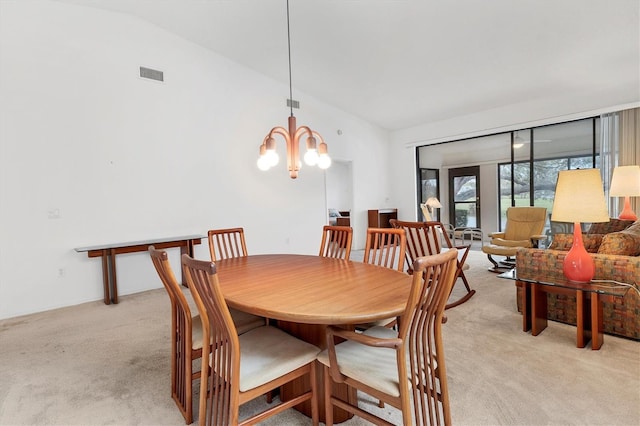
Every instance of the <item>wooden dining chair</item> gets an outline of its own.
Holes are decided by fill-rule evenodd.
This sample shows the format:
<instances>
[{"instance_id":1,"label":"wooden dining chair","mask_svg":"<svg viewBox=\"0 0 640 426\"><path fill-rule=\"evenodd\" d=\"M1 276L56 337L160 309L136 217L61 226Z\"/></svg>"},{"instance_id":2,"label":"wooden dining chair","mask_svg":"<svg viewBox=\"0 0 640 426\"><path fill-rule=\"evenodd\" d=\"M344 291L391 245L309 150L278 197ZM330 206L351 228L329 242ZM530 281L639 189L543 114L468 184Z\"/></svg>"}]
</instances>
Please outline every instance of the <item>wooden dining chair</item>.
<instances>
[{"instance_id":1,"label":"wooden dining chair","mask_svg":"<svg viewBox=\"0 0 640 426\"><path fill-rule=\"evenodd\" d=\"M169 296L171 303L171 345L172 349L171 358L171 376L172 396L188 424L193 423L192 402L192 382L200 377L200 371L193 372L192 361L201 357L202 349L202 322L199 315L192 313L189 303L189 299L176 279L170 264L165 250L159 250L151 245L148 250L155 268ZM231 309L231 314L237 331L241 334L266 324L266 318Z\"/></svg>"},{"instance_id":2,"label":"wooden dining chair","mask_svg":"<svg viewBox=\"0 0 640 426\"><path fill-rule=\"evenodd\" d=\"M166 251L156 249L151 245L148 250L155 268L169 296L171 303L171 394L185 420L185 424L191 424L193 420L192 403L192 382L200 377L200 371L193 372L192 361L202 357L202 323L199 315L192 316L188 301L176 279L169 262Z\"/></svg>"},{"instance_id":3,"label":"wooden dining chair","mask_svg":"<svg viewBox=\"0 0 640 426\"><path fill-rule=\"evenodd\" d=\"M391 228L368 228L363 262L401 271L402 271L406 247L406 236L404 231ZM397 320L396 318L387 318L370 323L358 324L355 325L356 329L360 330L369 328L373 326L382 325L388 327L395 327Z\"/></svg>"},{"instance_id":4,"label":"wooden dining chair","mask_svg":"<svg viewBox=\"0 0 640 426\"><path fill-rule=\"evenodd\" d=\"M429 425L443 424L450 425L451 420L442 333L444 307L453 284L456 271L457 250L454 249L437 255L418 258L411 266L414 271L411 291L397 331L384 327L375 327L360 333L333 326L327 327L326 338L327 349L318 355L318 360L323 366L325 397L325 423L329 426L333 424L333 406L339 407L375 424L389 424L372 413L358 406L357 399L353 401L332 394L333 383L342 383L401 410L404 425L418 424Z\"/></svg>"},{"instance_id":5,"label":"wooden dining chair","mask_svg":"<svg viewBox=\"0 0 640 426\"><path fill-rule=\"evenodd\" d=\"M450 240L448 231L444 224L435 221L425 222L419 222L401 221L391 218L390 223L394 228L404 230L407 240L406 258L407 268L407 272L411 274L413 262L420 257L437 254L454 248L458 250L458 255L455 282L460 279L465 287L466 293L458 299L446 305L445 310L459 305L467 301L475 294L475 290L471 289L464 271L469 268L466 260L471 245L462 245L454 246Z\"/></svg>"},{"instance_id":6,"label":"wooden dining chair","mask_svg":"<svg viewBox=\"0 0 640 426\"><path fill-rule=\"evenodd\" d=\"M208 231L208 241L210 254L212 263L218 260L248 256L245 240L243 228L239 227L237 228L216 229ZM231 308L230 309L231 314L238 332L241 334L252 329L263 325L268 322L267 318L257 316ZM271 403L271 393L267 397Z\"/></svg>"},{"instance_id":7,"label":"wooden dining chair","mask_svg":"<svg viewBox=\"0 0 640 426\"><path fill-rule=\"evenodd\" d=\"M324 225L319 254L319 256L343 259L349 260L351 251L353 230L351 226L338 226Z\"/></svg>"},{"instance_id":8,"label":"wooden dining chair","mask_svg":"<svg viewBox=\"0 0 640 426\"><path fill-rule=\"evenodd\" d=\"M203 349L201 371L206 380L201 380L199 414L199 422L201 426L254 424L305 401L310 401L312 409L312 423L317 426L319 421L315 359L320 350L315 346L298 339L277 328L265 325L238 336L225 300L221 291L215 263L196 260L184 253L182 260L188 283L203 321L203 334L212 336L214 349L210 351L208 346ZM245 419L239 420L239 406L298 378L309 377L310 388L299 395Z\"/></svg>"},{"instance_id":9,"label":"wooden dining chair","mask_svg":"<svg viewBox=\"0 0 640 426\"><path fill-rule=\"evenodd\" d=\"M244 229L240 227L236 228L214 229L208 231L208 241L211 261L214 262L220 259L224 259L247 256L247 251L244 234Z\"/></svg>"},{"instance_id":10,"label":"wooden dining chair","mask_svg":"<svg viewBox=\"0 0 640 426\"><path fill-rule=\"evenodd\" d=\"M372 264L402 271L406 247L406 236L404 231L392 228L368 228L367 233L363 263L367 263Z\"/></svg>"}]
</instances>

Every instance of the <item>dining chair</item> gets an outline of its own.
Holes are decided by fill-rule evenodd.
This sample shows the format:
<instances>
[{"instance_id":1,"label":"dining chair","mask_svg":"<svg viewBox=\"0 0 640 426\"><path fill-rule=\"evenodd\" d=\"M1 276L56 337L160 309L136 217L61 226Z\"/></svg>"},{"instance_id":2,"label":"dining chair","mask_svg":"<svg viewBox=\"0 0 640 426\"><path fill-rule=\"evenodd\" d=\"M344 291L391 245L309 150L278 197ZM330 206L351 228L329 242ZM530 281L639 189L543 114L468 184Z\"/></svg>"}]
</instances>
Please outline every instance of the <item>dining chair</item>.
<instances>
[{"instance_id":1,"label":"dining chair","mask_svg":"<svg viewBox=\"0 0 640 426\"><path fill-rule=\"evenodd\" d=\"M184 417L187 425L193 422L192 404L192 382L200 377L200 371L193 372L192 361L201 357L202 349L202 322L198 314L192 314L188 296L176 279L168 259L167 251L150 246L148 250L155 268L169 296L171 303L171 336L172 340L171 369L172 396ZM265 318L257 316L233 309L230 311L237 331L241 334L267 323Z\"/></svg>"},{"instance_id":2,"label":"dining chair","mask_svg":"<svg viewBox=\"0 0 640 426\"><path fill-rule=\"evenodd\" d=\"M392 228L368 228L367 232L363 262L402 271L406 247L406 236L404 231Z\"/></svg>"},{"instance_id":3,"label":"dining chair","mask_svg":"<svg viewBox=\"0 0 640 426\"><path fill-rule=\"evenodd\" d=\"M247 256L247 251L244 234L244 229L240 227L236 228L214 229L208 231L208 241L211 261L214 262L220 259L224 259Z\"/></svg>"},{"instance_id":4,"label":"dining chair","mask_svg":"<svg viewBox=\"0 0 640 426\"><path fill-rule=\"evenodd\" d=\"M201 380L199 411L199 422L200 426L254 424L305 401L310 401L312 409L312 423L317 426L319 421L315 360L320 348L298 339L277 328L265 325L238 336L220 286L215 263L193 259L186 253L181 259L188 283L203 321L203 334L212 336L214 349L203 348L201 371L206 380ZM310 382L310 389L291 399L270 407L243 420L239 420L239 406L296 379L306 377Z\"/></svg>"},{"instance_id":5,"label":"dining chair","mask_svg":"<svg viewBox=\"0 0 640 426\"><path fill-rule=\"evenodd\" d=\"M475 289L471 289L464 271L470 268L466 261L470 249L470 245L453 245L451 241L447 227L440 222L419 222L401 221L393 219L389 222L394 228L401 229L406 233L407 243L406 257L407 271L409 274L413 274L412 266L414 261L420 257L437 254L454 248L458 250L458 257L456 265L456 272L454 283L460 278L466 290L463 296L445 306L446 310L466 302L475 294Z\"/></svg>"},{"instance_id":6,"label":"dining chair","mask_svg":"<svg viewBox=\"0 0 640 426\"><path fill-rule=\"evenodd\" d=\"M218 260L248 256L245 240L243 227L236 228L216 229L208 231L208 241L210 254L212 263ZM231 314L238 332L241 334L253 328L263 325L268 322L268 319L230 308ZM266 397L271 403L271 394Z\"/></svg>"},{"instance_id":7,"label":"dining chair","mask_svg":"<svg viewBox=\"0 0 640 426\"><path fill-rule=\"evenodd\" d=\"M456 271L457 250L453 249L436 255L418 258L411 266L414 271L411 291L397 331L384 327L375 327L360 333L335 326L328 326L326 334L326 349L319 354L317 359L323 366L326 426L333 425L333 406L339 407L375 424L389 424L372 413L358 406L357 399L353 401L332 394L332 383L341 383L400 409L404 425L417 424L431 425L438 424L451 425L451 420L442 333L444 307L453 284ZM337 338L341 343L335 344Z\"/></svg>"},{"instance_id":8,"label":"dining chair","mask_svg":"<svg viewBox=\"0 0 640 426\"><path fill-rule=\"evenodd\" d=\"M340 226L324 225L319 254L322 257L329 257L349 260L351 251L353 230L351 226Z\"/></svg>"},{"instance_id":9,"label":"dining chair","mask_svg":"<svg viewBox=\"0 0 640 426\"><path fill-rule=\"evenodd\" d=\"M404 231L391 228L368 228L364 255L363 262L401 271L402 271L406 247L406 236ZM397 320L396 318L387 318L370 323L358 324L355 325L356 329L360 330L369 328L373 326L382 325L388 327L395 327Z\"/></svg>"},{"instance_id":10,"label":"dining chair","mask_svg":"<svg viewBox=\"0 0 640 426\"><path fill-rule=\"evenodd\" d=\"M171 394L185 420L186 425L193 423L192 400L193 382L201 376L199 371L193 372L192 361L202 357L202 323L199 315L192 316L191 310L186 296L178 283L168 260L167 252L163 250L157 250L154 246L150 246L148 250L155 268L169 296L171 303Z\"/></svg>"}]
</instances>

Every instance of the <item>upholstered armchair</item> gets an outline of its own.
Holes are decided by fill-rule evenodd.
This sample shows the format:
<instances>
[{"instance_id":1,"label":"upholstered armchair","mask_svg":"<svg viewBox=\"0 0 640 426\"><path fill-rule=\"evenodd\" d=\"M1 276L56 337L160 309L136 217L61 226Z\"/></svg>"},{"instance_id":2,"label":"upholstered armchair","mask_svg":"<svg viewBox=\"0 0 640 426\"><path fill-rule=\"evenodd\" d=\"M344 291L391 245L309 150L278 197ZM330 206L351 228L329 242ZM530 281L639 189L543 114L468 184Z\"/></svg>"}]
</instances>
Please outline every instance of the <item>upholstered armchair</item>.
<instances>
[{"instance_id":1,"label":"upholstered armchair","mask_svg":"<svg viewBox=\"0 0 640 426\"><path fill-rule=\"evenodd\" d=\"M543 234L547 213L547 209L542 207L511 207L507 209L507 222L504 232L495 232L488 235L491 239L490 244L482 246L482 251L487 254L489 260L494 266L488 270L494 272L501 272L507 269L514 267L514 258L518 248L537 247L540 240L546 239L546 235ZM506 257L506 259L499 262L492 257L493 255Z\"/></svg>"}]
</instances>

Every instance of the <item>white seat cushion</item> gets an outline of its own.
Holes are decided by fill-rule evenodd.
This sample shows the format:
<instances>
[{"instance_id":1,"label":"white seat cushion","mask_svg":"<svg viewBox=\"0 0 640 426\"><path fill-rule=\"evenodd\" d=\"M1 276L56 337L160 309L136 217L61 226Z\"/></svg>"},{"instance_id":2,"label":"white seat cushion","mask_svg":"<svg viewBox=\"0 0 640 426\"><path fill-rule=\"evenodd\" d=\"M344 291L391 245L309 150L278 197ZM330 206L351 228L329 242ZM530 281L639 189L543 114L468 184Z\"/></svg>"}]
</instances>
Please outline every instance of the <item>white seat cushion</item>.
<instances>
[{"instance_id":1,"label":"white seat cushion","mask_svg":"<svg viewBox=\"0 0 640 426\"><path fill-rule=\"evenodd\" d=\"M252 329L255 328L266 325L266 321L264 317L260 317L249 313L231 308L229 310L231 315L238 334L243 334Z\"/></svg>"},{"instance_id":2,"label":"white seat cushion","mask_svg":"<svg viewBox=\"0 0 640 426\"><path fill-rule=\"evenodd\" d=\"M340 372L366 385L380 390L392 396L399 397L399 382L395 349L371 347L348 340L335 346ZM392 338L397 337L397 331L384 327L372 327L363 333L377 337ZM324 350L317 357L318 361L329 367L328 351Z\"/></svg>"},{"instance_id":3,"label":"white seat cushion","mask_svg":"<svg viewBox=\"0 0 640 426\"><path fill-rule=\"evenodd\" d=\"M319 348L294 337L274 327L268 326L262 326L251 330L239 336L241 353L240 358L240 382L239 386L241 393L273 380L314 360L319 352Z\"/></svg>"}]
</instances>

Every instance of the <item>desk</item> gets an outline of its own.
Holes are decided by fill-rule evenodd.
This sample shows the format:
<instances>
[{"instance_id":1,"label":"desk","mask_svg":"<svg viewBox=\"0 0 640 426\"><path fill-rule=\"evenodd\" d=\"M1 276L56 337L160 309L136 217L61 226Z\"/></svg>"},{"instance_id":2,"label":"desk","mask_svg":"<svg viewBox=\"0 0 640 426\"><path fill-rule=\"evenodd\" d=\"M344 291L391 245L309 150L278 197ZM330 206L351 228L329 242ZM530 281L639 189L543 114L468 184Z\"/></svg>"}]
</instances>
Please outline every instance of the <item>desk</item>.
<instances>
[{"instance_id":1,"label":"desk","mask_svg":"<svg viewBox=\"0 0 640 426\"><path fill-rule=\"evenodd\" d=\"M193 257L193 246L201 243L201 239L207 237L203 235L190 235L184 236L154 239L140 241L117 243L75 248L75 252L87 252L88 258L98 257L102 257L103 286L104 290L104 302L107 306L111 303L118 304L118 299L115 256L119 254L147 251L149 246L153 245L158 249L180 247L182 254L188 254Z\"/></svg>"},{"instance_id":2,"label":"desk","mask_svg":"<svg viewBox=\"0 0 640 426\"><path fill-rule=\"evenodd\" d=\"M515 280L517 285L522 287L523 332L531 331L533 336L539 335L547 326L547 297L546 292L563 293L571 293L576 295L576 346L583 349L591 339L592 350L599 350L603 344L602 305L600 296L604 295L622 298L631 287L630 285L594 281L587 283L578 283L563 279L540 276L535 279L519 277L515 268L497 277ZM586 300L590 298L590 303Z\"/></svg>"},{"instance_id":3,"label":"desk","mask_svg":"<svg viewBox=\"0 0 640 426\"><path fill-rule=\"evenodd\" d=\"M229 306L243 311L277 320L280 327L292 334L321 348L325 349L325 330L327 325L367 323L380 319L398 316L403 312L410 292L411 277L404 273L389 269L362 263L316 256L290 255L258 255L222 260L216 262L221 289ZM282 390L282 399L287 400L309 384L300 383ZM319 404L321 421L324 421L324 399L323 384L319 383ZM349 418L349 413L337 408L334 414L334 421L341 422ZM337 387L333 391L346 397L346 387ZM302 412L310 413L310 405L299 407ZM319 365L317 378L323 378ZM349 398L357 397L354 392Z\"/></svg>"}]
</instances>

